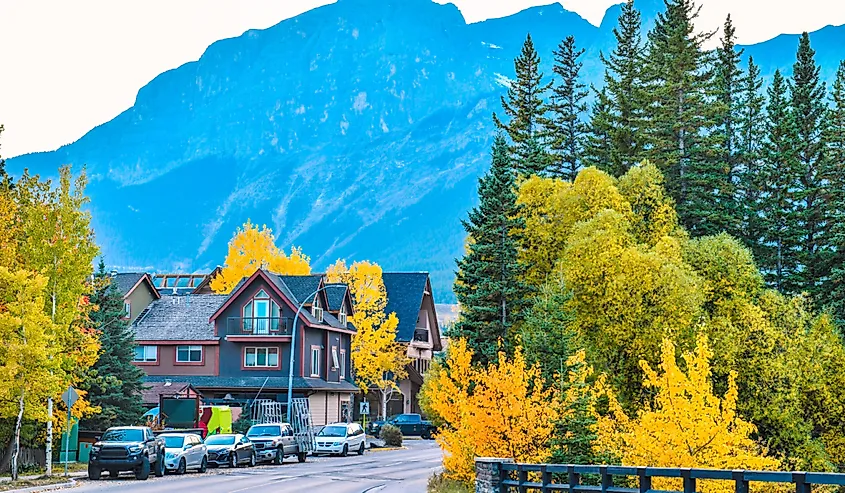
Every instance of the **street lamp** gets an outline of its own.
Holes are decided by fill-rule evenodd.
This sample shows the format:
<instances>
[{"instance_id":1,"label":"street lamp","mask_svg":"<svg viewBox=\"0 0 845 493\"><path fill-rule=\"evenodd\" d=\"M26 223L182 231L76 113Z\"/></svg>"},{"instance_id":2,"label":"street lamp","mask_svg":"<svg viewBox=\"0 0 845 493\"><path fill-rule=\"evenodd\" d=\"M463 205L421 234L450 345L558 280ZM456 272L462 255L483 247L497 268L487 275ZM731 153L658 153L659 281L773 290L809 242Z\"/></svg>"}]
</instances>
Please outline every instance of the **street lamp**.
<instances>
[{"instance_id":1,"label":"street lamp","mask_svg":"<svg viewBox=\"0 0 845 493\"><path fill-rule=\"evenodd\" d=\"M309 300L313 300L318 293L328 288L340 288L347 289L346 285L336 284L329 284L322 287L313 292L300 303L294 317L293 329L290 353L289 374L288 385L287 408L287 422L292 424L291 419L292 393L295 349L297 332L297 327L299 316L305 305Z\"/></svg>"}]
</instances>

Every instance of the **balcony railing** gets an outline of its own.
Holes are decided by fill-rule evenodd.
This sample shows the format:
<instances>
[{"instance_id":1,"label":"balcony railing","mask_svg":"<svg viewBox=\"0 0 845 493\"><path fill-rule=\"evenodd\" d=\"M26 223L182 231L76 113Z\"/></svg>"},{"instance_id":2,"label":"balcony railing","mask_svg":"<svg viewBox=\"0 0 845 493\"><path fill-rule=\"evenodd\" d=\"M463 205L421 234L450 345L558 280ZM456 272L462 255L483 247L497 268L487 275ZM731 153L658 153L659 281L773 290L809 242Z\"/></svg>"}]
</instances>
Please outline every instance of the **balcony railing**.
<instances>
[{"instance_id":1,"label":"balcony railing","mask_svg":"<svg viewBox=\"0 0 845 493\"><path fill-rule=\"evenodd\" d=\"M227 320L226 335L237 336L289 336L292 334L293 318L285 317L229 317Z\"/></svg>"},{"instance_id":2,"label":"balcony railing","mask_svg":"<svg viewBox=\"0 0 845 493\"><path fill-rule=\"evenodd\" d=\"M414 333L413 340L414 342L418 342L429 343L429 333L428 329L422 328L417 328Z\"/></svg>"}]
</instances>

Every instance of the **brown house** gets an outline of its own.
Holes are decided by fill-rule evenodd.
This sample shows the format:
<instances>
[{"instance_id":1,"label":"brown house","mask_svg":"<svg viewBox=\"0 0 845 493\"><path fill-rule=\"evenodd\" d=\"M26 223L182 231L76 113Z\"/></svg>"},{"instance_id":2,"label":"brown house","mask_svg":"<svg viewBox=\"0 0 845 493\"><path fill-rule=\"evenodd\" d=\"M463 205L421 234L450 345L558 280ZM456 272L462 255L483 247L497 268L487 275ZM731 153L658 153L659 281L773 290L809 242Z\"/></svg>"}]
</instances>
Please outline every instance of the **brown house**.
<instances>
[{"instance_id":1,"label":"brown house","mask_svg":"<svg viewBox=\"0 0 845 493\"><path fill-rule=\"evenodd\" d=\"M134 321L148 305L155 300L160 298L160 295L154 286L152 280L148 274L144 273L116 273L112 275L112 280L123 297L124 303L125 317L130 323Z\"/></svg>"}]
</instances>

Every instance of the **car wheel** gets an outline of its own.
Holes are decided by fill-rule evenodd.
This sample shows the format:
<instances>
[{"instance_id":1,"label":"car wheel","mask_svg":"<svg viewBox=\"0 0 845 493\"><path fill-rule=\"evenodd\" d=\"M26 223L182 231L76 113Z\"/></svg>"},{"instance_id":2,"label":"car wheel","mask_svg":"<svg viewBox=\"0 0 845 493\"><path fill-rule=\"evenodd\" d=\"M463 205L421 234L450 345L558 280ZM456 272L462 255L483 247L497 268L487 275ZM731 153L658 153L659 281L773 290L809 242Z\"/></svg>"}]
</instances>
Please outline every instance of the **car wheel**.
<instances>
[{"instance_id":1,"label":"car wheel","mask_svg":"<svg viewBox=\"0 0 845 493\"><path fill-rule=\"evenodd\" d=\"M88 469L88 478L92 480L99 480L101 477L101 469L96 467L89 466Z\"/></svg>"},{"instance_id":2,"label":"car wheel","mask_svg":"<svg viewBox=\"0 0 845 493\"><path fill-rule=\"evenodd\" d=\"M162 477L165 475L166 471L164 457L164 453L159 453L157 460L155 464L154 473L156 477Z\"/></svg>"},{"instance_id":3,"label":"car wheel","mask_svg":"<svg viewBox=\"0 0 845 493\"><path fill-rule=\"evenodd\" d=\"M207 458L205 455L203 458L199 469L198 472L203 473L207 472L208 464Z\"/></svg>"},{"instance_id":4,"label":"car wheel","mask_svg":"<svg viewBox=\"0 0 845 493\"><path fill-rule=\"evenodd\" d=\"M136 480L147 480L149 476L150 472L150 463L149 458L145 456L146 457L142 457L140 465L136 467L134 472Z\"/></svg>"},{"instance_id":5,"label":"car wheel","mask_svg":"<svg viewBox=\"0 0 845 493\"><path fill-rule=\"evenodd\" d=\"M186 467L186 463L184 458L181 458L179 462L176 472L177 475L181 475L185 474L187 468Z\"/></svg>"},{"instance_id":6,"label":"car wheel","mask_svg":"<svg viewBox=\"0 0 845 493\"><path fill-rule=\"evenodd\" d=\"M282 449L277 449L274 457L273 462L276 465L280 465L283 463L284 459L284 453Z\"/></svg>"},{"instance_id":7,"label":"car wheel","mask_svg":"<svg viewBox=\"0 0 845 493\"><path fill-rule=\"evenodd\" d=\"M365 443L362 441L357 452L358 454L359 455L363 455L365 451Z\"/></svg>"},{"instance_id":8,"label":"car wheel","mask_svg":"<svg viewBox=\"0 0 845 493\"><path fill-rule=\"evenodd\" d=\"M303 463L306 462L307 456L307 452L301 452L297 453L297 458L299 463Z\"/></svg>"},{"instance_id":9,"label":"car wheel","mask_svg":"<svg viewBox=\"0 0 845 493\"><path fill-rule=\"evenodd\" d=\"M341 457L347 457L348 455L348 444L344 444L342 451L340 454Z\"/></svg>"},{"instance_id":10,"label":"car wheel","mask_svg":"<svg viewBox=\"0 0 845 493\"><path fill-rule=\"evenodd\" d=\"M257 461L256 454L253 452L250 457L249 466L250 467L254 467L257 465Z\"/></svg>"},{"instance_id":11,"label":"car wheel","mask_svg":"<svg viewBox=\"0 0 845 493\"><path fill-rule=\"evenodd\" d=\"M238 467L238 461L236 453L234 451L230 454L229 458L228 465L230 468L234 468Z\"/></svg>"},{"instance_id":12,"label":"car wheel","mask_svg":"<svg viewBox=\"0 0 845 493\"><path fill-rule=\"evenodd\" d=\"M422 439L429 440L432 438L430 430L426 430L422 432L421 437Z\"/></svg>"}]
</instances>

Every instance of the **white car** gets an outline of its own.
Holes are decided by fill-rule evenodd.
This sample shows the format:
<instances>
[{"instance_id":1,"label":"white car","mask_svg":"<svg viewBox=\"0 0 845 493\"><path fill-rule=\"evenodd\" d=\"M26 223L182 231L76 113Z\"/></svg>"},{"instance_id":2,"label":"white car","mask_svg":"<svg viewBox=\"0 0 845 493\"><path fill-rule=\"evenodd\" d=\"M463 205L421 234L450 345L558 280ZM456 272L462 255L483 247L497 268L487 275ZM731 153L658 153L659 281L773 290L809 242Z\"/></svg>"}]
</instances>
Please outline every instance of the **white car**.
<instances>
[{"instance_id":1,"label":"white car","mask_svg":"<svg viewBox=\"0 0 845 493\"><path fill-rule=\"evenodd\" d=\"M175 471L176 474L183 474L188 470L197 470L202 473L206 472L208 464L208 458L207 447L198 435L187 433L164 433L159 436L165 440L165 466L168 471Z\"/></svg>"},{"instance_id":2,"label":"white car","mask_svg":"<svg viewBox=\"0 0 845 493\"><path fill-rule=\"evenodd\" d=\"M349 452L356 451L359 455L363 454L366 448L366 436L363 429L359 423L336 423L324 426L315 438L315 447L314 454L336 454L342 456L347 456Z\"/></svg>"}]
</instances>

